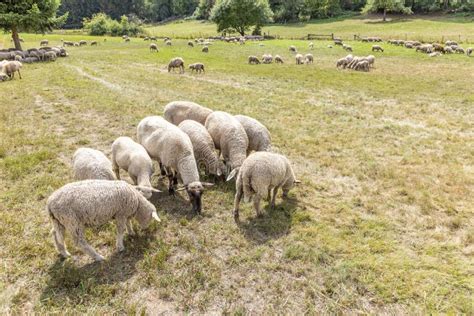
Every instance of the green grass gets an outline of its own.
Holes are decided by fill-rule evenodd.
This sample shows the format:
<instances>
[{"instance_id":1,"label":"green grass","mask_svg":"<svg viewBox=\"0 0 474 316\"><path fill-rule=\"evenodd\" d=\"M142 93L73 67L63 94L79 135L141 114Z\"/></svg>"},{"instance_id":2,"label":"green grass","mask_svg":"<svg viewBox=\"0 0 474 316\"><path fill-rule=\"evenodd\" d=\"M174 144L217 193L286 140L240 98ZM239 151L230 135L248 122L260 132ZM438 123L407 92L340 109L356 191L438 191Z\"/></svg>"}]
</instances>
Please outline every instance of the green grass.
<instances>
[{"instance_id":1,"label":"green grass","mask_svg":"<svg viewBox=\"0 0 474 316\"><path fill-rule=\"evenodd\" d=\"M387 51L377 54L376 67L370 73L336 70L334 61L347 54L339 48L327 49L328 42L316 42L314 65L295 66L287 46L296 45L301 52L307 52L307 42L294 40L266 41L263 47L249 41L245 46L215 42L208 55L187 47L186 40L176 40L171 48L158 41L160 53L150 53L146 42L135 38L128 44L109 37L97 47L69 48L70 56L51 63L24 65L22 79L0 83L0 259L0 310L4 313L160 313L208 313L257 314L384 313L397 314L426 313L472 314L474 229L474 172L474 92L472 88L473 59L460 54L431 58L407 49L383 44ZM274 212L265 207L265 216L257 218L250 205L243 205L240 225L235 224L231 213L234 190L232 183L220 183L204 194L203 216L193 217L184 195L174 198L164 194L153 200L163 221L137 236L125 239L126 252L114 254L115 226L111 224L87 232L92 245L108 259L102 264L93 263L67 240L75 260L58 261L49 232L51 227L44 209L47 197L56 189L72 180L70 166L72 154L80 146L89 146L109 153L114 138L124 135L134 137L137 123L145 116L161 114L166 102L181 99L192 100L211 108L250 115L262 121L271 131L275 147L289 157L302 184L290 192L290 200L278 199ZM166 63L174 56L182 56L187 63L202 61L208 67L205 75L166 73ZM283 65L247 65L247 55L280 54L287 62ZM78 41L89 36L57 34L46 36L54 46L62 39ZM369 54L371 45L352 41L356 56ZM26 48L37 46L42 35L24 34ZM439 36L441 27L423 31ZM0 43L9 46L6 34Z\"/></svg>"}]
</instances>

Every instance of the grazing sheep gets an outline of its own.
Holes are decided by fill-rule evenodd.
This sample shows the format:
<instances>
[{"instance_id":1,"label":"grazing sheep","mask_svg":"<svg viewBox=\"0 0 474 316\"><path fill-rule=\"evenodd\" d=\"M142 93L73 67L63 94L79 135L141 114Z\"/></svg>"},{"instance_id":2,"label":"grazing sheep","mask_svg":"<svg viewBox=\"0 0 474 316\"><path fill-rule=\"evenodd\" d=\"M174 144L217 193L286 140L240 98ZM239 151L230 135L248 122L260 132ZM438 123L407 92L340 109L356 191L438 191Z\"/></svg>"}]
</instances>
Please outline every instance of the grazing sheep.
<instances>
[{"instance_id":1,"label":"grazing sheep","mask_svg":"<svg viewBox=\"0 0 474 316\"><path fill-rule=\"evenodd\" d=\"M62 257L70 257L64 242L64 235L66 230L71 234L74 242L82 251L97 261L101 261L105 258L97 253L86 241L84 231L86 227L104 225L112 220L116 220L117 230L116 246L118 251L124 251L123 237L126 229L130 236L134 234L130 220L134 217L142 228L146 228L153 218L159 222L160 220L156 212L156 208L131 185L123 181L88 180L70 183L57 190L48 198L46 208L53 226L52 232L53 240L58 251Z\"/></svg>"},{"instance_id":2,"label":"grazing sheep","mask_svg":"<svg viewBox=\"0 0 474 316\"><path fill-rule=\"evenodd\" d=\"M444 53L447 54L452 54L454 52L452 48L450 46L446 46L444 49Z\"/></svg>"},{"instance_id":3,"label":"grazing sheep","mask_svg":"<svg viewBox=\"0 0 474 316\"><path fill-rule=\"evenodd\" d=\"M467 56L471 56L472 52L473 52L473 48L471 47L470 47L466 49L466 54Z\"/></svg>"},{"instance_id":4,"label":"grazing sheep","mask_svg":"<svg viewBox=\"0 0 474 316\"><path fill-rule=\"evenodd\" d=\"M255 56L249 56L248 59L248 63L251 64L260 64L260 60Z\"/></svg>"},{"instance_id":5,"label":"grazing sheep","mask_svg":"<svg viewBox=\"0 0 474 316\"><path fill-rule=\"evenodd\" d=\"M176 57L171 60L168 65L168 72L170 72L172 68L173 69L173 73L175 68L179 68L181 74L185 72L184 67L184 60L180 57Z\"/></svg>"},{"instance_id":6,"label":"grazing sheep","mask_svg":"<svg viewBox=\"0 0 474 316\"><path fill-rule=\"evenodd\" d=\"M188 135L179 128L158 116L151 116L143 119L139 124L137 130L138 139L141 139L141 143L152 158L157 160L165 169L169 180L169 193L174 194L174 186L178 181L178 176L181 178L184 188L187 192L192 206L192 211L198 214L201 213L201 197L205 187L214 185L210 183L200 182L197 166L193 151L193 146Z\"/></svg>"},{"instance_id":7,"label":"grazing sheep","mask_svg":"<svg viewBox=\"0 0 474 316\"><path fill-rule=\"evenodd\" d=\"M22 62L25 63L29 63L27 64L32 63L38 62L40 61L39 58L35 57L27 57L25 58L24 58Z\"/></svg>"},{"instance_id":8,"label":"grazing sheep","mask_svg":"<svg viewBox=\"0 0 474 316\"><path fill-rule=\"evenodd\" d=\"M384 52L384 50L381 46L377 45L373 45L372 47L372 51L374 52L377 51Z\"/></svg>"},{"instance_id":9,"label":"grazing sheep","mask_svg":"<svg viewBox=\"0 0 474 316\"><path fill-rule=\"evenodd\" d=\"M62 39L63 46L74 46L74 42L68 41L63 41Z\"/></svg>"},{"instance_id":10,"label":"grazing sheep","mask_svg":"<svg viewBox=\"0 0 474 316\"><path fill-rule=\"evenodd\" d=\"M433 52L429 54L429 57L436 57L441 56L441 53L439 52Z\"/></svg>"},{"instance_id":11,"label":"grazing sheep","mask_svg":"<svg viewBox=\"0 0 474 316\"><path fill-rule=\"evenodd\" d=\"M172 46L172 43L170 39L169 39L165 41L166 46Z\"/></svg>"},{"instance_id":12,"label":"grazing sheep","mask_svg":"<svg viewBox=\"0 0 474 316\"><path fill-rule=\"evenodd\" d=\"M124 39L124 40L128 38L128 35L124 35L123 34L122 39Z\"/></svg>"},{"instance_id":13,"label":"grazing sheep","mask_svg":"<svg viewBox=\"0 0 474 316\"><path fill-rule=\"evenodd\" d=\"M96 41L91 41L90 46L97 46L98 44L98 42Z\"/></svg>"},{"instance_id":14,"label":"grazing sheep","mask_svg":"<svg viewBox=\"0 0 474 316\"><path fill-rule=\"evenodd\" d=\"M144 39L144 41L149 41L150 38L147 36L145 36Z\"/></svg>"},{"instance_id":15,"label":"grazing sheep","mask_svg":"<svg viewBox=\"0 0 474 316\"><path fill-rule=\"evenodd\" d=\"M339 39L335 38L334 41L335 46L336 45L343 46L343 43L341 39Z\"/></svg>"},{"instance_id":16,"label":"grazing sheep","mask_svg":"<svg viewBox=\"0 0 474 316\"><path fill-rule=\"evenodd\" d=\"M211 136L205 127L205 126L198 122L193 120L185 120L180 123L178 127L189 136L190 139L193 146L193 150L197 165L199 168L203 164L207 175L208 173L219 177L225 174L225 166L216 153L214 143Z\"/></svg>"},{"instance_id":17,"label":"grazing sheep","mask_svg":"<svg viewBox=\"0 0 474 316\"><path fill-rule=\"evenodd\" d=\"M312 54L306 54L304 58L305 58L305 63L308 64L312 64L314 60L314 58Z\"/></svg>"},{"instance_id":18,"label":"grazing sheep","mask_svg":"<svg viewBox=\"0 0 474 316\"><path fill-rule=\"evenodd\" d=\"M57 58L57 56L55 52L53 51L47 51L49 52L45 52L43 58L46 61L55 61Z\"/></svg>"},{"instance_id":19,"label":"grazing sheep","mask_svg":"<svg viewBox=\"0 0 474 316\"><path fill-rule=\"evenodd\" d=\"M76 150L73 156L72 166L74 174L74 179L78 181L81 180L93 179L102 180L114 180L116 179L112 168L112 164L108 158L100 151L90 148L83 147Z\"/></svg>"},{"instance_id":20,"label":"grazing sheep","mask_svg":"<svg viewBox=\"0 0 474 316\"><path fill-rule=\"evenodd\" d=\"M130 42L130 38L128 37L126 38L125 39L124 41L127 43Z\"/></svg>"},{"instance_id":21,"label":"grazing sheep","mask_svg":"<svg viewBox=\"0 0 474 316\"><path fill-rule=\"evenodd\" d=\"M225 112L215 111L208 116L205 123L205 126L212 138L216 148L221 152L227 167L228 174L227 181L231 180L235 176L246 157L247 150L249 143L248 137L242 124L233 116Z\"/></svg>"},{"instance_id":22,"label":"grazing sheep","mask_svg":"<svg viewBox=\"0 0 474 316\"><path fill-rule=\"evenodd\" d=\"M410 49L414 48L413 44L408 42L407 42L404 44L406 48Z\"/></svg>"},{"instance_id":23,"label":"grazing sheep","mask_svg":"<svg viewBox=\"0 0 474 316\"><path fill-rule=\"evenodd\" d=\"M271 137L270 133L266 127L261 123L257 120L248 116L242 115L235 115L235 118L240 122L244 129L248 137L249 143L247 150L247 155L252 151L271 151Z\"/></svg>"},{"instance_id":24,"label":"grazing sheep","mask_svg":"<svg viewBox=\"0 0 474 316\"><path fill-rule=\"evenodd\" d=\"M243 163L238 174L236 182L236 192L234 200L234 208L233 213L236 220L239 216L239 207L242 196L244 197L244 201L249 201L253 196L253 205L257 215L260 216L260 202L262 198L268 197L269 201L271 195L271 208L274 209L276 196L281 187L283 191L283 197L286 197L295 184L299 183L295 176L289 161L286 157L279 154L267 152L257 152L250 155Z\"/></svg>"},{"instance_id":25,"label":"grazing sheep","mask_svg":"<svg viewBox=\"0 0 474 316\"><path fill-rule=\"evenodd\" d=\"M422 45L416 47L416 52L420 51L425 53L428 54L433 52L433 46L430 44L426 44Z\"/></svg>"},{"instance_id":26,"label":"grazing sheep","mask_svg":"<svg viewBox=\"0 0 474 316\"><path fill-rule=\"evenodd\" d=\"M266 54L262 56L262 63L265 64L271 64L273 61L273 56L270 54Z\"/></svg>"},{"instance_id":27,"label":"grazing sheep","mask_svg":"<svg viewBox=\"0 0 474 316\"><path fill-rule=\"evenodd\" d=\"M446 46L456 45L457 47L458 43L457 42L449 40L448 39L445 43Z\"/></svg>"},{"instance_id":28,"label":"grazing sheep","mask_svg":"<svg viewBox=\"0 0 474 316\"><path fill-rule=\"evenodd\" d=\"M22 67L22 63L18 61L6 61L2 64L0 64L0 72L5 74L6 75L11 79L14 79L14 76L15 72L18 72L19 78L22 79L21 75L20 70Z\"/></svg>"},{"instance_id":29,"label":"grazing sheep","mask_svg":"<svg viewBox=\"0 0 474 316\"><path fill-rule=\"evenodd\" d=\"M289 48L289 50L290 52L297 53L297 50L295 46L291 45Z\"/></svg>"},{"instance_id":30,"label":"grazing sheep","mask_svg":"<svg viewBox=\"0 0 474 316\"><path fill-rule=\"evenodd\" d=\"M79 43L80 46L86 46L87 45L87 41L83 40L80 40Z\"/></svg>"},{"instance_id":31,"label":"grazing sheep","mask_svg":"<svg viewBox=\"0 0 474 316\"><path fill-rule=\"evenodd\" d=\"M455 53L464 54L465 54L465 50L461 47L457 47L455 51Z\"/></svg>"},{"instance_id":32,"label":"grazing sheep","mask_svg":"<svg viewBox=\"0 0 474 316\"><path fill-rule=\"evenodd\" d=\"M435 52L442 52L440 53L444 52L444 46L440 44L436 43L431 44L433 45L433 48Z\"/></svg>"},{"instance_id":33,"label":"grazing sheep","mask_svg":"<svg viewBox=\"0 0 474 316\"><path fill-rule=\"evenodd\" d=\"M205 53L208 53L209 51L209 50L208 46L204 46L201 51Z\"/></svg>"},{"instance_id":34,"label":"grazing sheep","mask_svg":"<svg viewBox=\"0 0 474 316\"><path fill-rule=\"evenodd\" d=\"M158 52L158 48L157 44L153 43L152 42L149 46L150 52Z\"/></svg>"},{"instance_id":35,"label":"grazing sheep","mask_svg":"<svg viewBox=\"0 0 474 316\"><path fill-rule=\"evenodd\" d=\"M40 41L40 46L47 46L49 43L49 41L45 39Z\"/></svg>"},{"instance_id":36,"label":"grazing sheep","mask_svg":"<svg viewBox=\"0 0 474 316\"><path fill-rule=\"evenodd\" d=\"M274 59L277 64L279 63L282 64L284 63L284 61L281 56L277 55L276 55Z\"/></svg>"},{"instance_id":37,"label":"grazing sheep","mask_svg":"<svg viewBox=\"0 0 474 316\"><path fill-rule=\"evenodd\" d=\"M314 43L312 42L310 42L308 46L309 48L309 49L313 50L314 48Z\"/></svg>"},{"instance_id":38,"label":"grazing sheep","mask_svg":"<svg viewBox=\"0 0 474 316\"><path fill-rule=\"evenodd\" d=\"M17 61L21 62L25 59L23 57L19 55L15 55L15 61Z\"/></svg>"},{"instance_id":39,"label":"grazing sheep","mask_svg":"<svg viewBox=\"0 0 474 316\"><path fill-rule=\"evenodd\" d=\"M195 71L198 73L205 72L205 69L204 64L200 63L194 63L190 65L189 64L189 69L191 69L191 73Z\"/></svg>"},{"instance_id":40,"label":"grazing sheep","mask_svg":"<svg viewBox=\"0 0 474 316\"><path fill-rule=\"evenodd\" d=\"M336 64L337 69L338 68L343 67L344 70L354 58L352 54L350 54L345 57L338 60Z\"/></svg>"},{"instance_id":41,"label":"grazing sheep","mask_svg":"<svg viewBox=\"0 0 474 316\"><path fill-rule=\"evenodd\" d=\"M369 62L366 60L362 60L355 65L354 69L358 71L363 71L368 72L369 70Z\"/></svg>"},{"instance_id":42,"label":"grazing sheep","mask_svg":"<svg viewBox=\"0 0 474 316\"><path fill-rule=\"evenodd\" d=\"M326 46L331 49L334 47L331 45Z\"/></svg>"},{"instance_id":43,"label":"grazing sheep","mask_svg":"<svg viewBox=\"0 0 474 316\"><path fill-rule=\"evenodd\" d=\"M157 41L157 37L155 36L153 36L148 39L151 41Z\"/></svg>"},{"instance_id":44,"label":"grazing sheep","mask_svg":"<svg viewBox=\"0 0 474 316\"><path fill-rule=\"evenodd\" d=\"M14 52L0 52L0 60L13 60L15 59L15 55Z\"/></svg>"},{"instance_id":45,"label":"grazing sheep","mask_svg":"<svg viewBox=\"0 0 474 316\"><path fill-rule=\"evenodd\" d=\"M160 192L157 190L153 189L150 181L153 171L152 161L145 148L128 137L119 137L112 143L112 162L113 170L117 179L120 180L120 168L128 172L129 175L137 189L141 192L144 197L148 199L152 197L153 192Z\"/></svg>"},{"instance_id":46,"label":"grazing sheep","mask_svg":"<svg viewBox=\"0 0 474 316\"><path fill-rule=\"evenodd\" d=\"M75 47L79 47L80 46L79 43L76 42L72 45Z\"/></svg>"},{"instance_id":47,"label":"grazing sheep","mask_svg":"<svg viewBox=\"0 0 474 316\"><path fill-rule=\"evenodd\" d=\"M194 47L194 45L192 41L188 41L187 45L190 47Z\"/></svg>"},{"instance_id":48,"label":"grazing sheep","mask_svg":"<svg viewBox=\"0 0 474 316\"><path fill-rule=\"evenodd\" d=\"M352 52L353 51L351 46L347 45L348 44L343 44L343 49L347 51Z\"/></svg>"},{"instance_id":49,"label":"grazing sheep","mask_svg":"<svg viewBox=\"0 0 474 316\"><path fill-rule=\"evenodd\" d=\"M299 54L295 55L295 60L297 65L301 65L304 64L304 58L302 54Z\"/></svg>"},{"instance_id":50,"label":"grazing sheep","mask_svg":"<svg viewBox=\"0 0 474 316\"><path fill-rule=\"evenodd\" d=\"M179 125L182 121L187 120L193 120L198 122L204 125L208 116L213 112L211 109L205 107L193 102L187 101L174 101L169 103L165 106L163 115L166 120L172 124Z\"/></svg>"}]
</instances>

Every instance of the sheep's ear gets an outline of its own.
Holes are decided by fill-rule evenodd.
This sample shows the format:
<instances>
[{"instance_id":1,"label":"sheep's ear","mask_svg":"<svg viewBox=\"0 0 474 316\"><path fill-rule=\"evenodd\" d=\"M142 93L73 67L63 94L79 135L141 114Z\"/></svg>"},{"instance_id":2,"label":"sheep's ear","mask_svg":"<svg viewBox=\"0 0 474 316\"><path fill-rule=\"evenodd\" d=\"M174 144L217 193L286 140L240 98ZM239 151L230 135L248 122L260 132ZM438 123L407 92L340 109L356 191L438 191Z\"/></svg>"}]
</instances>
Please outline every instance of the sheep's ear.
<instances>
[{"instance_id":1,"label":"sheep's ear","mask_svg":"<svg viewBox=\"0 0 474 316\"><path fill-rule=\"evenodd\" d=\"M295 180L294 182L295 184L299 184L302 182L299 180Z\"/></svg>"},{"instance_id":2,"label":"sheep's ear","mask_svg":"<svg viewBox=\"0 0 474 316\"><path fill-rule=\"evenodd\" d=\"M235 168L235 170L234 168L228 176L226 180L227 181L229 181L235 177L238 172L238 168Z\"/></svg>"},{"instance_id":3,"label":"sheep's ear","mask_svg":"<svg viewBox=\"0 0 474 316\"><path fill-rule=\"evenodd\" d=\"M201 184L205 187L210 187L214 185L214 183L202 182Z\"/></svg>"},{"instance_id":4,"label":"sheep's ear","mask_svg":"<svg viewBox=\"0 0 474 316\"><path fill-rule=\"evenodd\" d=\"M158 215L156 211L153 211L152 214L152 218L156 220L157 222L161 222L161 220Z\"/></svg>"}]
</instances>

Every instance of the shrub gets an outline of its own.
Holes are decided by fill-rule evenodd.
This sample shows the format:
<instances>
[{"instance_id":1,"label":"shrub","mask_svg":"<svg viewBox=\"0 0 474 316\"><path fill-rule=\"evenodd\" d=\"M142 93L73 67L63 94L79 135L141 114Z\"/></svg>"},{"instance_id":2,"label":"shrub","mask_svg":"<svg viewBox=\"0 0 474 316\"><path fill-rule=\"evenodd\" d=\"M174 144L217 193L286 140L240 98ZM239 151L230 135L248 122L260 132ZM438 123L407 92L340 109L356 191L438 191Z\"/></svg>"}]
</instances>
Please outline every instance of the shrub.
<instances>
[{"instance_id":1,"label":"shrub","mask_svg":"<svg viewBox=\"0 0 474 316\"><path fill-rule=\"evenodd\" d=\"M98 13L93 15L91 19L83 19L83 27L88 31L90 35L103 35L120 36L124 35L135 36L143 32L143 28L133 19L130 21L126 16L122 16L120 22L112 19L104 13Z\"/></svg>"}]
</instances>

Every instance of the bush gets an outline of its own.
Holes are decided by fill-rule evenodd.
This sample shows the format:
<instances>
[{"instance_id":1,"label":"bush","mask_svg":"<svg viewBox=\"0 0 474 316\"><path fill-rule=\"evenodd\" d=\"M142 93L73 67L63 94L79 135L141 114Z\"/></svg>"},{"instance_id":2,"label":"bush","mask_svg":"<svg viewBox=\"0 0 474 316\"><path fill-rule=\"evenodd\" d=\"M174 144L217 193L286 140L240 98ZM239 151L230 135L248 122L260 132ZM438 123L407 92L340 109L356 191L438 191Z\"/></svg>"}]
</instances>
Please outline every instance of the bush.
<instances>
[{"instance_id":1,"label":"bush","mask_svg":"<svg viewBox=\"0 0 474 316\"><path fill-rule=\"evenodd\" d=\"M129 21L129 20L126 16L122 16L120 22L112 19L104 13L98 13L93 15L91 19L84 19L83 23L83 27L88 31L90 35L101 35L122 36L122 35L135 36L144 32L142 27L134 20Z\"/></svg>"}]
</instances>

